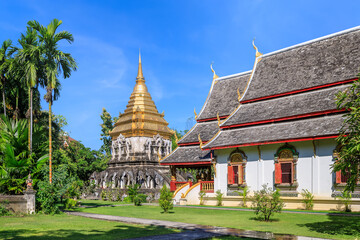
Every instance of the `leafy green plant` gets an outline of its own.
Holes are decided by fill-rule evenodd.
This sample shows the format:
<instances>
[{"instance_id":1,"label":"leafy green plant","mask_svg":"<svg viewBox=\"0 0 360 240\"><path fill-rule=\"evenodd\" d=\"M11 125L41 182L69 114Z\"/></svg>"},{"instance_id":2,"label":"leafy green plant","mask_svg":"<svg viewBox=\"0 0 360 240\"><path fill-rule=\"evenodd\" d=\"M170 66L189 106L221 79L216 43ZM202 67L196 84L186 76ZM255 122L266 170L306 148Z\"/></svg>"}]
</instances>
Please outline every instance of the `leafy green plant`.
<instances>
[{"instance_id":1,"label":"leafy green plant","mask_svg":"<svg viewBox=\"0 0 360 240\"><path fill-rule=\"evenodd\" d=\"M242 196L242 205L243 207L247 207L246 201L247 203L248 199L248 195L250 191L248 188L248 186L246 186L243 188L239 187L240 191L234 191L237 192L239 196Z\"/></svg>"},{"instance_id":2,"label":"leafy green plant","mask_svg":"<svg viewBox=\"0 0 360 240\"><path fill-rule=\"evenodd\" d=\"M172 198L173 194L166 186L167 185L164 185L161 190L160 193L159 204L162 209L163 209L164 213L168 213L169 211L169 210L173 209L173 202Z\"/></svg>"},{"instance_id":3,"label":"leafy green plant","mask_svg":"<svg viewBox=\"0 0 360 240\"><path fill-rule=\"evenodd\" d=\"M314 195L309 191L307 189L303 189L301 195L303 198L302 202L305 204L305 209L308 210L312 210L314 205L313 202Z\"/></svg>"},{"instance_id":4,"label":"leafy green plant","mask_svg":"<svg viewBox=\"0 0 360 240\"><path fill-rule=\"evenodd\" d=\"M266 221L269 221L271 216L275 213L279 213L283 210L284 205L283 201L280 198L280 194L278 189L275 190L275 191L270 188L267 187L267 185L263 185L263 189L254 192L252 208L255 212L256 215Z\"/></svg>"},{"instance_id":5,"label":"leafy green plant","mask_svg":"<svg viewBox=\"0 0 360 240\"><path fill-rule=\"evenodd\" d=\"M221 193L221 190L217 190L216 192L217 206L222 206L223 197L223 193Z\"/></svg>"},{"instance_id":6,"label":"leafy green plant","mask_svg":"<svg viewBox=\"0 0 360 240\"><path fill-rule=\"evenodd\" d=\"M72 209L79 205L79 202L76 200L70 198L66 198L64 203L65 209Z\"/></svg>"},{"instance_id":7,"label":"leafy green plant","mask_svg":"<svg viewBox=\"0 0 360 240\"><path fill-rule=\"evenodd\" d=\"M8 209L9 201L5 200L5 201L0 202L0 216L7 216L11 215L11 213Z\"/></svg>"},{"instance_id":8,"label":"leafy green plant","mask_svg":"<svg viewBox=\"0 0 360 240\"><path fill-rule=\"evenodd\" d=\"M102 189L100 196L103 201L106 201L107 199L107 194L105 189Z\"/></svg>"},{"instance_id":9,"label":"leafy green plant","mask_svg":"<svg viewBox=\"0 0 360 240\"><path fill-rule=\"evenodd\" d=\"M345 211L346 212L351 212L351 197L352 199L351 193L350 191L344 190L341 195L341 196L338 197L342 203L343 205L344 203Z\"/></svg>"},{"instance_id":10,"label":"leafy green plant","mask_svg":"<svg viewBox=\"0 0 360 240\"><path fill-rule=\"evenodd\" d=\"M131 202L133 202L135 206L141 206L142 199L141 198L139 195L140 186L139 184L135 184L131 186L127 186L127 193L130 198Z\"/></svg>"},{"instance_id":11,"label":"leafy green plant","mask_svg":"<svg viewBox=\"0 0 360 240\"><path fill-rule=\"evenodd\" d=\"M200 205L204 205L204 197L206 194L202 189L199 193L200 201Z\"/></svg>"}]
</instances>

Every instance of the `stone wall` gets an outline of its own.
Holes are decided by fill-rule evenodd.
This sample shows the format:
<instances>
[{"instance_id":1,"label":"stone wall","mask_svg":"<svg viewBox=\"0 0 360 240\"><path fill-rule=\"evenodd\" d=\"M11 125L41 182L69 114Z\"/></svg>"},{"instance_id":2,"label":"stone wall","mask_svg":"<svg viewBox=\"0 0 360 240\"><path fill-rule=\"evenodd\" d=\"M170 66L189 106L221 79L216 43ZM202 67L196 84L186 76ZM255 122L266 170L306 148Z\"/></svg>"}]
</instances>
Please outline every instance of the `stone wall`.
<instances>
[{"instance_id":1,"label":"stone wall","mask_svg":"<svg viewBox=\"0 0 360 240\"><path fill-rule=\"evenodd\" d=\"M0 203L5 201L10 203L7 206L10 211L15 212L23 213L27 214L31 214L35 213L35 195L36 191L32 190L26 190L28 191L24 191L24 195L0 195Z\"/></svg>"}]
</instances>

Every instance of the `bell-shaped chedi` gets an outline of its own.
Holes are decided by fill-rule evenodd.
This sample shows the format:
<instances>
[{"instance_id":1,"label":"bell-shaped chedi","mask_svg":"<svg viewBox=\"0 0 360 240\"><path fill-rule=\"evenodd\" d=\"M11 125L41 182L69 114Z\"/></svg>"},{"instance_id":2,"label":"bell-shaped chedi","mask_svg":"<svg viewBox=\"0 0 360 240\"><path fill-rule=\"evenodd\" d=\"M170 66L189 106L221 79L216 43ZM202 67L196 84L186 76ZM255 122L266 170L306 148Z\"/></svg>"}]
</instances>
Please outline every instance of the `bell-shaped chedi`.
<instances>
[{"instance_id":1,"label":"bell-shaped chedi","mask_svg":"<svg viewBox=\"0 0 360 240\"><path fill-rule=\"evenodd\" d=\"M164 113L159 113L154 102L151 97L150 93L148 91L142 71L141 55L139 53L139 60L138 73L135 86L125 110L124 113L119 116L119 119L116 123L114 129L110 133L113 140L117 138L121 133L125 138L130 137L138 137L142 136L147 137L152 137L158 134L164 138L169 139L172 134L171 130L168 128L168 124L164 118Z\"/></svg>"}]
</instances>

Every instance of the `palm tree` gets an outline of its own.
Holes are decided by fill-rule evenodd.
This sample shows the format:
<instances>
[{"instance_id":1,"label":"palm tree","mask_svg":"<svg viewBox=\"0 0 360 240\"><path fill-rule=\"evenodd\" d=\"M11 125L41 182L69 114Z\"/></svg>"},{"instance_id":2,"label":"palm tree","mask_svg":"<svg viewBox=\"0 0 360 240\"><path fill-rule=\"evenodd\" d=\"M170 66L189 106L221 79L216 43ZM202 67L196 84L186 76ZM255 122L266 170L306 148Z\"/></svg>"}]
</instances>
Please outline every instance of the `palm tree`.
<instances>
[{"instance_id":1,"label":"palm tree","mask_svg":"<svg viewBox=\"0 0 360 240\"><path fill-rule=\"evenodd\" d=\"M38 41L37 31L28 26L27 29L26 34L21 34L19 41L18 41L22 48L18 50L18 53L16 57L18 59L19 65L22 71L21 76L22 74L28 88L29 106L28 116L29 118L29 150L31 155L32 149L32 143L33 121L33 89L38 83L41 72L42 53L42 49L39 45L37 39ZM42 81L41 83L43 86L44 84Z\"/></svg>"},{"instance_id":2,"label":"palm tree","mask_svg":"<svg viewBox=\"0 0 360 240\"><path fill-rule=\"evenodd\" d=\"M6 79L6 74L9 64L9 59L11 59L13 52L11 49L12 42L9 38L8 40L6 40L2 43L2 47L0 49L0 81L2 89L3 107L4 114L6 117L6 107L5 92L5 88L7 77Z\"/></svg>"},{"instance_id":3,"label":"palm tree","mask_svg":"<svg viewBox=\"0 0 360 240\"><path fill-rule=\"evenodd\" d=\"M53 19L47 27L40 24L34 20L28 22L28 25L37 31L42 52L43 58L43 65L45 69L46 79L46 88L47 92L44 98L49 104L49 178L50 184L52 181L52 125L51 127L52 119L51 120L52 114L51 107L54 100L52 90L58 90L60 85L58 78L61 72L64 78L70 77L72 70L76 70L77 66L75 61L69 53L65 53L58 49L59 48L58 43L62 40L66 40L71 44L74 40L72 34L66 31L62 31L58 33L56 33L57 28L63 23L57 19Z\"/></svg>"}]
</instances>

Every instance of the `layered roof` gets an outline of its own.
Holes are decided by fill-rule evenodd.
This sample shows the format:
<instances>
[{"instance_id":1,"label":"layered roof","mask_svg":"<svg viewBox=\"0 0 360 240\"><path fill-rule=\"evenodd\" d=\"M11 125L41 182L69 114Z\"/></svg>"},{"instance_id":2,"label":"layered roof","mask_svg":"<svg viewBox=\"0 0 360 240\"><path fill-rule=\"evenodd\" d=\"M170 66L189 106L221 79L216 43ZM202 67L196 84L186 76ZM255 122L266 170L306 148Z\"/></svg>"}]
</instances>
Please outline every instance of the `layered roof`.
<instances>
[{"instance_id":1,"label":"layered roof","mask_svg":"<svg viewBox=\"0 0 360 240\"><path fill-rule=\"evenodd\" d=\"M196 123L194 127L190 130L188 132L182 139L178 141L178 144L196 143L199 144L199 137L198 139L199 134L202 141L206 142L212 138L219 130L218 122L216 121L212 121L208 122L204 122Z\"/></svg>"},{"instance_id":2,"label":"layered roof","mask_svg":"<svg viewBox=\"0 0 360 240\"><path fill-rule=\"evenodd\" d=\"M222 131L212 140L204 146L204 149L208 149L227 148L274 143L292 141L300 141L327 138L333 138L337 136L344 120L341 114L326 116L282 122L275 124L256 125L242 128L238 128Z\"/></svg>"},{"instance_id":3,"label":"layered roof","mask_svg":"<svg viewBox=\"0 0 360 240\"><path fill-rule=\"evenodd\" d=\"M288 119L295 116L300 117L307 117L337 112L337 109L335 101L335 95L340 91L344 91L349 85L340 85L315 91L307 92L300 94L284 96L285 97L271 99L247 104L243 104L238 108L234 114L229 117L226 121L221 124L221 128L228 128L235 125L239 126L248 124L261 123L266 123L267 120L272 122L284 120L290 120Z\"/></svg>"},{"instance_id":4,"label":"layered roof","mask_svg":"<svg viewBox=\"0 0 360 240\"><path fill-rule=\"evenodd\" d=\"M147 89L145 82L145 78L143 77L141 59L140 54L139 57L138 75L136 79L136 83L127 106L123 114L120 115L118 120L115 124L114 129L110 132L110 136L114 139L118 137L121 133L124 137L141 136L151 137L158 134L162 136L166 139L169 139L172 134L171 130L168 128L168 124L164 118L164 114L159 113L151 96Z\"/></svg>"},{"instance_id":5,"label":"layered roof","mask_svg":"<svg viewBox=\"0 0 360 240\"><path fill-rule=\"evenodd\" d=\"M212 119L216 119L218 113L220 117L229 116L235 108L239 105L238 96L238 89L241 93L245 88L246 84L250 76L250 72L245 72L233 75L219 78L214 80L211 87L210 91L201 111L196 119L198 121L206 121Z\"/></svg>"},{"instance_id":6,"label":"layered roof","mask_svg":"<svg viewBox=\"0 0 360 240\"><path fill-rule=\"evenodd\" d=\"M342 80L353 79L359 71L360 45L360 28L358 27L331 35L271 53L263 55L261 60L257 65L251 83L243 101L265 97L317 86L334 83Z\"/></svg>"},{"instance_id":7,"label":"layered roof","mask_svg":"<svg viewBox=\"0 0 360 240\"><path fill-rule=\"evenodd\" d=\"M253 71L253 76L238 109L220 125L221 131L205 145L203 149L215 149L293 141L301 141L314 139L333 138L337 136L343 124L343 110L337 110L335 102L335 94L345 90L350 82L354 81L360 65L360 27L349 30L311 41L259 57Z\"/></svg>"},{"instance_id":8,"label":"layered roof","mask_svg":"<svg viewBox=\"0 0 360 240\"><path fill-rule=\"evenodd\" d=\"M192 163L190 164L197 163L202 163L207 164L211 163L211 155L210 151L204 151L200 149L198 145L194 146L192 146L180 147L176 148L172 153L163 160L161 162L162 165L173 164L180 164L178 165Z\"/></svg>"}]
</instances>

